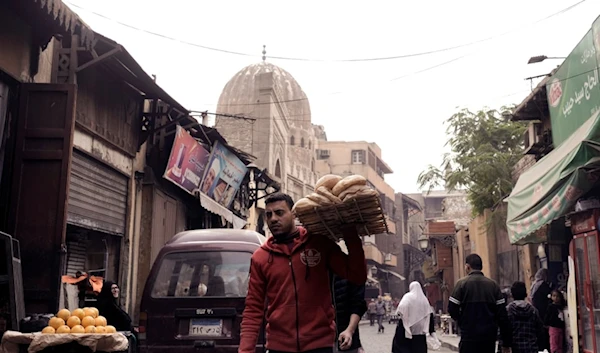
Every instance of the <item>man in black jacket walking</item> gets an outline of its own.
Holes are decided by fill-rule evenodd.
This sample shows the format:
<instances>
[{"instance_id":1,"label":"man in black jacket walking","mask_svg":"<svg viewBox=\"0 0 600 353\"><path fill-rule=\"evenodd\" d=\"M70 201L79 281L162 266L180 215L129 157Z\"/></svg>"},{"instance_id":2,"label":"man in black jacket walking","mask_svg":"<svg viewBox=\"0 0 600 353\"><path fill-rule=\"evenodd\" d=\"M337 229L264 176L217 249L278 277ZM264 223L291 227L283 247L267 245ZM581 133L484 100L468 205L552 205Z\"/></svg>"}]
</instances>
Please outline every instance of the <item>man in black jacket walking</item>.
<instances>
[{"instance_id":1,"label":"man in black jacket walking","mask_svg":"<svg viewBox=\"0 0 600 353\"><path fill-rule=\"evenodd\" d=\"M365 294L365 285L359 286L354 285L346 280L334 275L333 276L333 302L335 306L336 316L336 322L338 343L334 352L360 353L362 349L358 326L361 319L367 310L367 305L364 298Z\"/></svg>"},{"instance_id":2,"label":"man in black jacket walking","mask_svg":"<svg viewBox=\"0 0 600 353\"><path fill-rule=\"evenodd\" d=\"M512 332L506 309L506 301L498 285L492 280L484 276L482 272L482 258L476 254L467 255L465 268L468 276L457 282L452 295L449 299L448 311L452 318L458 322L461 334L461 340L459 346L459 353L494 353L496 344L498 326L502 337L503 353L511 352L512 338Z\"/></svg>"}]
</instances>

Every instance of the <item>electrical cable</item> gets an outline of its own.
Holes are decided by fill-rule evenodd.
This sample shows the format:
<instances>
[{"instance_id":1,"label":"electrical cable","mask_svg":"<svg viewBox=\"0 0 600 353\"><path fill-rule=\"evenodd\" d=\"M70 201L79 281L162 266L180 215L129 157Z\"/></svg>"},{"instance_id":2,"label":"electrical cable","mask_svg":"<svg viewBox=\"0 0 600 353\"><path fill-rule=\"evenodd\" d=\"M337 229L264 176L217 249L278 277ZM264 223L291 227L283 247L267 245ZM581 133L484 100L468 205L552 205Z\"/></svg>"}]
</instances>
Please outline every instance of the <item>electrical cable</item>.
<instances>
[{"instance_id":1,"label":"electrical cable","mask_svg":"<svg viewBox=\"0 0 600 353\"><path fill-rule=\"evenodd\" d=\"M580 0L580 1L536 21L510 30L496 35L462 44L444 48L406 54L382 57L343 59L326 59L304 58L280 56L267 56L272 59L294 61L317 62L362 62L377 61L394 60L429 55L448 51L471 46L499 38L507 35L526 27L532 26L556 16L563 14L575 8L588 0ZM187 45L207 50L235 55L253 57L260 57L260 55L245 53L237 51L218 48L203 45L179 39L155 32L136 27L86 8L73 3L69 1L63 0L64 3L92 14L98 17L111 21L128 28L155 36Z\"/></svg>"}]
</instances>

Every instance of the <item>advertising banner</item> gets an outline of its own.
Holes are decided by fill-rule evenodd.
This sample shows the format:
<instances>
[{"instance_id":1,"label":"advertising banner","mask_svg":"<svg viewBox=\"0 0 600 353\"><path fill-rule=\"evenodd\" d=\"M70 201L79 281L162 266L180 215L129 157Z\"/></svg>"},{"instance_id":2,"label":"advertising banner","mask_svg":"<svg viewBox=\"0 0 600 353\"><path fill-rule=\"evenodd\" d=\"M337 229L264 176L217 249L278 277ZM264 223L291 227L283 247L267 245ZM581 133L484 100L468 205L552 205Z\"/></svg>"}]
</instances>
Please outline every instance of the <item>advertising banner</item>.
<instances>
[{"instance_id":1,"label":"advertising banner","mask_svg":"<svg viewBox=\"0 0 600 353\"><path fill-rule=\"evenodd\" d=\"M600 94L598 70L597 51L594 41L594 30L590 29L561 65L546 86L552 127L553 143L555 148L562 144L565 140L598 110L600 106ZM597 24L592 27L597 28Z\"/></svg>"},{"instance_id":2,"label":"advertising banner","mask_svg":"<svg viewBox=\"0 0 600 353\"><path fill-rule=\"evenodd\" d=\"M205 173L205 169L210 156L210 153L184 129L178 125L176 129L176 133L166 170L163 177L189 193L192 194L194 190L199 188L202 178Z\"/></svg>"},{"instance_id":3,"label":"advertising banner","mask_svg":"<svg viewBox=\"0 0 600 353\"><path fill-rule=\"evenodd\" d=\"M216 141L206 169L201 187L201 191L224 207L229 208L247 172L245 164L233 153L223 145Z\"/></svg>"}]
</instances>

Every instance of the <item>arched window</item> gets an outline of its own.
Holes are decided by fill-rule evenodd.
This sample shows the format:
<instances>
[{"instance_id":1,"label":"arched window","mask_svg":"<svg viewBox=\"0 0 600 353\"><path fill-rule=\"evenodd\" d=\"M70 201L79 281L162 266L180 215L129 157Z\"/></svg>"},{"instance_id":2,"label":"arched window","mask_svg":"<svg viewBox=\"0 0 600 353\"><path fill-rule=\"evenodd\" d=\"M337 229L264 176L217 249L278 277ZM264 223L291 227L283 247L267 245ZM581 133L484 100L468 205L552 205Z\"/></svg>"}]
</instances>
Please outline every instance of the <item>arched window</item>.
<instances>
[{"instance_id":1,"label":"arched window","mask_svg":"<svg viewBox=\"0 0 600 353\"><path fill-rule=\"evenodd\" d=\"M312 149L312 144L310 140L309 139L308 146L309 150Z\"/></svg>"},{"instance_id":2,"label":"arched window","mask_svg":"<svg viewBox=\"0 0 600 353\"><path fill-rule=\"evenodd\" d=\"M279 178L281 178L281 170L280 161L278 160L276 161L275 170L275 176Z\"/></svg>"},{"instance_id":3,"label":"arched window","mask_svg":"<svg viewBox=\"0 0 600 353\"><path fill-rule=\"evenodd\" d=\"M305 146L305 142L304 138L301 138L301 143L300 147L304 148Z\"/></svg>"},{"instance_id":4,"label":"arched window","mask_svg":"<svg viewBox=\"0 0 600 353\"><path fill-rule=\"evenodd\" d=\"M292 135L290 138L290 145L293 145L291 146L295 145L295 137Z\"/></svg>"},{"instance_id":5,"label":"arched window","mask_svg":"<svg viewBox=\"0 0 600 353\"><path fill-rule=\"evenodd\" d=\"M311 171L314 172L315 172L315 161L314 157L311 161Z\"/></svg>"}]
</instances>

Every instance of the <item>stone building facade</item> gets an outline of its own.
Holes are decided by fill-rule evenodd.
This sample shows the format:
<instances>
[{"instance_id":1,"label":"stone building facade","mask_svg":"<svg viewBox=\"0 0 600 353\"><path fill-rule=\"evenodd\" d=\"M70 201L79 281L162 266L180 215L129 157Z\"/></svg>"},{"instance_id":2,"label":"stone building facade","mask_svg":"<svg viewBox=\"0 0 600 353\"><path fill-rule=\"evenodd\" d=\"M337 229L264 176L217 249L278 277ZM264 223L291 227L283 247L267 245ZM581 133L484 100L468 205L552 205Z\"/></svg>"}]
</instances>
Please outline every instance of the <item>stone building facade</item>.
<instances>
[{"instance_id":1,"label":"stone building facade","mask_svg":"<svg viewBox=\"0 0 600 353\"><path fill-rule=\"evenodd\" d=\"M260 168L264 168L281 183L281 191L288 193L296 200L313 191L316 180L315 163L316 138L311 121L310 105L307 97L298 83L291 74L279 67L267 62L263 58L262 62L248 66L239 71L225 86L219 98L215 126L231 145L257 157L256 163Z\"/></svg>"}]
</instances>

